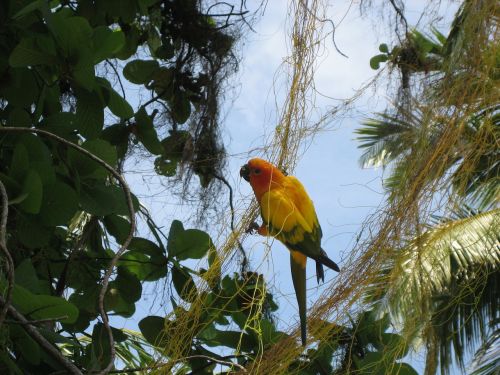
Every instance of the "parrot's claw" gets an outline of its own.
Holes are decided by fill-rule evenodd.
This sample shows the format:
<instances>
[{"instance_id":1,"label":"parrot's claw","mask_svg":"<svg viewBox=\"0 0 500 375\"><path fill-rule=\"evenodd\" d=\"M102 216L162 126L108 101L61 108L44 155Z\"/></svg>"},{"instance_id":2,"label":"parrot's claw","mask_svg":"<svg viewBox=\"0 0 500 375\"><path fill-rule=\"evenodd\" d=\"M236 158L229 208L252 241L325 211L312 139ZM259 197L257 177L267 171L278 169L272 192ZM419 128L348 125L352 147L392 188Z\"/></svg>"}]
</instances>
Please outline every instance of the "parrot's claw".
<instances>
[{"instance_id":1,"label":"parrot's claw","mask_svg":"<svg viewBox=\"0 0 500 375\"><path fill-rule=\"evenodd\" d=\"M249 226L246 231L246 233L253 234L258 231L260 227L256 222L252 222Z\"/></svg>"}]
</instances>

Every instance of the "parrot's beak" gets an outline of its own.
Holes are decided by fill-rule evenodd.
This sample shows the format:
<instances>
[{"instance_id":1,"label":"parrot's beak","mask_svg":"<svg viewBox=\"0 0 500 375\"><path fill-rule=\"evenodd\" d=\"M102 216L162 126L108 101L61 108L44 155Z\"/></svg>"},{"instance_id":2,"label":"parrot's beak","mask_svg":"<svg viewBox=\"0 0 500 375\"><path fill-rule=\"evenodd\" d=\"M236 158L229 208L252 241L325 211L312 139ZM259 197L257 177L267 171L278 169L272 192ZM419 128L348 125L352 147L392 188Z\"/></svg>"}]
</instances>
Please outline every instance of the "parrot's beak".
<instances>
[{"instance_id":1,"label":"parrot's beak","mask_svg":"<svg viewBox=\"0 0 500 375\"><path fill-rule=\"evenodd\" d=\"M246 164L242 166L240 170L240 176L245 179L245 180L249 182L250 180L250 169L248 165Z\"/></svg>"}]
</instances>

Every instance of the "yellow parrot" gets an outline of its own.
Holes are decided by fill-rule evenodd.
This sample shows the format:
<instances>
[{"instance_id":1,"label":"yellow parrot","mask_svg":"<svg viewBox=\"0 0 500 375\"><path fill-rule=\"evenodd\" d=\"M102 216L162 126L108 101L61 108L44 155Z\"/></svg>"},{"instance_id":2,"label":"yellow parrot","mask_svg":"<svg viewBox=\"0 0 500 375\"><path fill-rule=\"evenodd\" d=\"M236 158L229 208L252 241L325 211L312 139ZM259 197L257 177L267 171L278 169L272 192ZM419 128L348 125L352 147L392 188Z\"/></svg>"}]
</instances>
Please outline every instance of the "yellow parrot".
<instances>
[{"instance_id":1,"label":"yellow parrot","mask_svg":"<svg viewBox=\"0 0 500 375\"><path fill-rule=\"evenodd\" d=\"M340 271L338 265L328 257L326 253L321 247L322 230L319 224L313 203L297 177L284 175L280 170L270 163L262 159L254 158L240 168L240 174L252 187L260 207L263 223L260 227L255 223L250 227L263 236L274 236L289 249L293 284L296 294L298 304L301 327L301 335L302 345L306 346L306 265L307 257L314 259L316 263L317 281L324 280L324 265L338 272Z\"/></svg>"}]
</instances>

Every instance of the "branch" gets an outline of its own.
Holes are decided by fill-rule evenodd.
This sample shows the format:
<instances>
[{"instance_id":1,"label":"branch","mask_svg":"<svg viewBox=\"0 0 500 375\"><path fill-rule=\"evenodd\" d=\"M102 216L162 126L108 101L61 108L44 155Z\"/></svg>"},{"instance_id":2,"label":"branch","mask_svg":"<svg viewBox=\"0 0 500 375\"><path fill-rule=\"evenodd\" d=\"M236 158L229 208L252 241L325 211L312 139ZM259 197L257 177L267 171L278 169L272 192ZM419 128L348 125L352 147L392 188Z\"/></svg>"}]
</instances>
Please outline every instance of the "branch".
<instances>
[{"instance_id":1,"label":"branch","mask_svg":"<svg viewBox=\"0 0 500 375\"><path fill-rule=\"evenodd\" d=\"M104 60L109 64L115 73L116 76L122 91L123 99L126 100L126 94L119 74L116 68L112 62L108 59Z\"/></svg>"},{"instance_id":2,"label":"branch","mask_svg":"<svg viewBox=\"0 0 500 375\"><path fill-rule=\"evenodd\" d=\"M29 321L11 305L8 308L8 313L16 320L21 324L23 328L30 337L35 341L50 355L59 363L71 374L76 374L81 375L82 373L79 368L78 368L59 351L55 346L45 339L45 337L35 328L31 326ZM5 307L7 301L0 295L0 304Z\"/></svg>"},{"instance_id":3,"label":"branch","mask_svg":"<svg viewBox=\"0 0 500 375\"><path fill-rule=\"evenodd\" d=\"M222 176L214 174L214 177L224 183L228 187L229 191L229 202L231 213L231 220L230 224L232 232L235 233L235 227L234 223L235 219L235 212L233 202L233 191L232 187L226 179ZM247 269L248 263L248 259L245 251L238 237L237 239L238 248L242 254L243 258L241 266L241 274Z\"/></svg>"},{"instance_id":4,"label":"branch","mask_svg":"<svg viewBox=\"0 0 500 375\"><path fill-rule=\"evenodd\" d=\"M398 7L395 2L395 0L389 0L389 1L397 14L400 18L405 28L405 35L408 34L408 24L405 16L404 16L402 8ZM398 28L396 23L396 33L398 33Z\"/></svg>"},{"instance_id":5,"label":"branch","mask_svg":"<svg viewBox=\"0 0 500 375\"><path fill-rule=\"evenodd\" d=\"M6 234L8 215L8 198L7 193L3 184L0 179L0 191L1 205L2 209L0 219L0 250L5 254L6 261L7 291L5 299L5 303L0 313L0 328L3 323L9 306L10 306L12 295L12 291L14 283L14 263L11 255L7 247L6 238Z\"/></svg>"},{"instance_id":6,"label":"branch","mask_svg":"<svg viewBox=\"0 0 500 375\"><path fill-rule=\"evenodd\" d=\"M332 42L334 46L334 47L339 54L346 58L348 58L348 56L341 51L338 47L335 40L335 34L336 30L335 23L330 19L321 19L308 8L307 3L308 2L305 3L301 2L301 4L306 11L315 19L320 22L325 23L330 23L332 27Z\"/></svg>"},{"instance_id":7,"label":"branch","mask_svg":"<svg viewBox=\"0 0 500 375\"><path fill-rule=\"evenodd\" d=\"M229 361L226 361L212 357L204 355L190 355L192 356L188 356L181 358L178 359L177 362L192 359L200 358L209 360L232 368L232 367L236 367L241 370L241 371L246 373L248 371L243 366L237 363Z\"/></svg>"},{"instance_id":8,"label":"branch","mask_svg":"<svg viewBox=\"0 0 500 375\"><path fill-rule=\"evenodd\" d=\"M111 173L119 182L125 194L130 218L130 230L126 239L111 261L109 266L105 273L100 293L98 302L100 314L105 328L109 336L110 352L110 361L106 367L98 374L101 375L107 374L113 366L116 353L113 336L107 315L104 308L104 297L108 287L111 275L120 257L127 248L131 241L136 227L135 214L130 190L124 178L112 167L103 160L82 147L52 133L44 130L39 129L16 127L0 127L0 132L10 132L14 133L18 132L23 133L28 132L42 135L55 140L68 146L87 156L101 165Z\"/></svg>"}]
</instances>

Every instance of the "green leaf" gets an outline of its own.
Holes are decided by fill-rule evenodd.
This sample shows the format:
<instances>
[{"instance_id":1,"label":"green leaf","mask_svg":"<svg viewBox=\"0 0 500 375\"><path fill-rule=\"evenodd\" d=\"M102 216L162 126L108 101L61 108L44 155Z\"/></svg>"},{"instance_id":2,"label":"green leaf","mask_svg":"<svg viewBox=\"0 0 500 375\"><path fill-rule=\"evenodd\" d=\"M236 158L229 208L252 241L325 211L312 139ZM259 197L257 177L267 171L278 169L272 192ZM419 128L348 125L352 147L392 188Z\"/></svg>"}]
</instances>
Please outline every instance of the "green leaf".
<instances>
[{"instance_id":1,"label":"green leaf","mask_svg":"<svg viewBox=\"0 0 500 375\"><path fill-rule=\"evenodd\" d=\"M146 148L149 151L154 154L162 154L163 148L159 140L151 118L147 113L145 109L142 107L135 116L137 122L136 127L136 136Z\"/></svg>"},{"instance_id":2,"label":"green leaf","mask_svg":"<svg viewBox=\"0 0 500 375\"><path fill-rule=\"evenodd\" d=\"M10 112L8 117L7 124L8 126L19 127L30 127L32 124L32 120L30 115L25 109L17 107L14 107L12 111Z\"/></svg>"},{"instance_id":3,"label":"green leaf","mask_svg":"<svg viewBox=\"0 0 500 375\"><path fill-rule=\"evenodd\" d=\"M36 103L39 97L40 91L38 82L33 71L27 68L11 68L9 74L9 85L2 85L2 93L7 100L9 105L27 108L30 108L32 104Z\"/></svg>"},{"instance_id":4,"label":"green leaf","mask_svg":"<svg viewBox=\"0 0 500 375\"><path fill-rule=\"evenodd\" d=\"M42 319L52 319L66 317L58 321L65 323L70 323L75 322L78 316L78 311L77 307L63 298L54 296L33 294L27 289L19 285L15 284L12 293L12 304L24 315L29 319L37 320ZM6 284L5 280L0 280L0 287L5 288Z\"/></svg>"},{"instance_id":5,"label":"green leaf","mask_svg":"<svg viewBox=\"0 0 500 375\"><path fill-rule=\"evenodd\" d=\"M109 363L111 352L109 342L109 334L107 330L102 323L99 322L94 326L92 334L92 343L91 347L92 349L93 355L97 360L99 364L99 368L103 368ZM113 327L110 327L112 332L113 338L115 342L121 342L126 341L127 337L122 330L117 329Z\"/></svg>"},{"instance_id":6,"label":"green leaf","mask_svg":"<svg viewBox=\"0 0 500 375\"><path fill-rule=\"evenodd\" d=\"M118 267L118 274L116 278L113 283L119 291L121 296L126 302L130 303L134 303L141 298L142 291L142 287L141 283L134 273L129 271L126 267Z\"/></svg>"},{"instance_id":7,"label":"green leaf","mask_svg":"<svg viewBox=\"0 0 500 375\"><path fill-rule=\"evenodd\" d=\"M95 28L93 33L94 57L94 63L97 64L105 59L113 57L114 55L122 49L125 44L125 34L120 30L112 30L105 26L100 26Z\"/></svg>"},{"instance_id":8,"label":"green leaf","mask_svg":"<svg viewBox=\"0 0 500 375\"><path fill-rule=\"evenodd\" d=\"M23 186L21 194L26 194L26 198L20 202L19 206L26 212L33 214L37 214L40 210L42 203L43 191L43 187L42 182L38 173L34 170L30 169L27 174L23 183Z\"/></svg>"},{"instance_id":9,"label":"green leaf","mask_svg":"<svg viewBox=\"0 0 500 375\"><path fill-rule=\"evenodd\" d=\"M25 259L15 268L15 282L16 284L25 288L35 293L39 293L41 288L40 287L40 282L36 273L36 271L32 264L32 263L29 259Z\"/></svg>"},{"instance_id":10,"label":"green leaf","mask_svg":"<svg viewBox=\"0 0 500 375\"><path fill-rule=\"evenodd\" d=\"M23 328L19 325L12 324L9 327L10 338L25 360L32 365L39 365L41 357L41 353L39 345L29 336Z\"/></svg>"},{"instance_id":11,"label":"green leaf","mask_svg":"<svg viewBox=\"0 0 500 375\"><path fill-rule=\"evenodd\" d=\"M36 1L32 1L27 5L17 12L11 17L14 19L18 19L24 16L25 15L42 8L42 7L46 1L44 0L34 0Z\"/></svg>"},{"instance_id":12,"label":"green leaf","mask_svg":"<svg viewBox=\"0 0 500 375\"><path fill-rule=\"evenodd\" d=\"M218 346L223 346L235 349L239 348L242 351L247 352L251 352L255 347L255 343L253 339L247 334L243 332L237 331L230 331L232 330L224 331L216 330L216 334L215 338L206 344L213 347Z\"/></svg>"},{"instance_id":13,"label":"green leaf","mask_svg":"<svg viewBox=\"0 0 500 375\"><path fill-rule=\"evenodd\" d=\"M134 237L130 243L128 248L131 250L136 251L147 254L151 256L164 256L163 252L159 246L153 242L145 238L138 237Z\"/></svg>"},{"instance_id":14,"label":"green leaf","mask_svg":"<svg viewBox=\"0 0 500 375\"><path fill-rule=\"evenodd\" d=\"M154 90L156 94L160 95L163 100L169 100L173 97L174 87L173 81L175 72L173 68L160 67L154 74L152 78L153 80L151 86ZM161 47L160 50L161 53Z\"/></svg>"},{"instance_id":15,"label":"green leaf","mask_svg":"<svg viewBox=\"0 0 500 375\"><path fill-rule=\"evenodd\" d=\"M154 74L159 67L159 63L155 60L133 60L127 64L124 68L123 73L124 77L131 82L137 84L145 84L149 83L152 79Z\"/></svg>"},{"instance_id":16,"label":"green leaf","mask_svg":"<svg viewBox=\"0 0 500 375\"><path fill-rule=\"evenodd\" d=\"M40 210L40 218L48 225L66 225L75 214L78 209L78 197L74 189L65 183L60 181L57 181L45 189L43 201Z\"/></svg>"},{"instance_id":17,"label":"green leaf","mask_svg":"<svg viewBox=\"0 0 500 375\"><path fill-rule=\"evenodd\" d=\"M402 336L394 333L381 333L381 340L387 351L389 351L393 353L397 353L397 356L395 356L395 359L399 359L405 357L408 353L409 349L409 345L406 344Z\"/></svg>"},{"instance_id":18,"label":"green leaf","mask_svg":"<svg viewBox=\"0 0 500 375\"><path fill-rule=\"evenodd\" d=\"M156 158L154 164L155 169L156 173L157 173L164 176L171 177L175 176L177 169L178 161L176 160L172 160L166 159L160 156L161 157Z\"/></svg>"},{"instance_id":19,"label":"green leaf","mask_svg":"<svg viewBox=\"0 0 500 375\"><path fill-rule=\"evenodd\" d=\"M115 238L117 242L121 244L125 241L130 231L130 222L126 219L120 216L116 215L109 215L104 218L104 224L108 232Z\"/></svg>"},{"instance_id":20,"label":"green leaf","mask_svg":"<svg viewBox=\"0 0 500 375\"><path fill-rule=\"evenodd\" d=\"M71 294L68 300L73 304L90 316L97 316L98 312L98 301L100 290L99 285L95 284L94 285L90 284L85 289L75 292Z\"/></svg>"},{"instance_id":21,"label":"green leaf","mask_svg":"<svg viewBox=\"0 0 500 375\"><path fill-rule=\"evenodd\" d=\"M42 223L30 215L22 215L18 217L17 226L17 235L20 242L26 247L31 249L40 248L47 245L52 235L52 229L44 226L44 223Z\"/></svg>"},{"instance_id":22,"label":"green leaf","mask_svg":"<svg viewBox=\"0 0 500 375\"><path fill-rule=\"evenodd\" d=\"M161 0L139 0L138 2L140 10L141 10L142 14L147 14L147 11L149 7L159 2Z\"/></svg>"},{"instance_id":23,"label":"green leaf","mask_svg":"<svg viewBox=\"0 0 500 375\"><path fill-rule=\"evenodd\" d=\"M20 137L19 142L22 142L27 149L30 161L30 168L31 168L37 171L41 179L42 183L46 186L55 182L55 172L53 166L51 152L41 138L33 134L25 134Z\"/></svg>"},{"instance_id":24,"label":"green leaf","mask_svg":"<svg viewBox=\"0 0 500 375\"><path fill-rule=\"evenodd\" d=\"M116 54L116 57L122 60L126 60L136 53L140 40L141 36L141 32L135 24L131 24L127 30L122 30L125 34L125 44L121 50Z\"/></svg>"},{"instance_id":25,"label":"green leaf","mask_svg":"<svg viewBox=\"0 0 500 375\"><path fill-rule=\"evenodd\" d=\"M86 50L82 50L81 54L77 61L74 65L72 71L72 75L76 83L87 91L91 93L95 86L95 68L90 51Z\"/></svg>"},{"instance_id":26,"label":"green leaf","mask_svg":"<svg viewBox=\"0 0 500 375\"><path fill-rule=\"evenodd\" d=\"M191 113L191 105L189 100L185 92L179 90L174 94L172 112L175 121L181 124L185 123L189 117Z\"/></svg>"},{"instance_id":27,"label":"green leaf","mask_svg":"<svg viewBox=\"0 0 500 375\"><path fill-rule=\"evenodd\" d=\"M111 112L122 119L127 119L131 118L134 114L132 107L125 99L114 90L111 87L109 90L109 97L108 106Z\"/></svg>"},{"instance_id":28,"label":"green leaf","mask_svg":"<svg viewBox=\"0 0 500 375\"><path fill-rule=\"evenodd\" d=\"M13 154L9 171L9 176L19 182L23 181L26 177L29 169L29 155L26 147L23 142L18 142L15 147Z\"/></svg>"},{"instance_id":29,"label":"green leaf","mask_svg":"<svg viewBox=\"0 0 500 375\"><path fill-rule=\"evenodd\" d=\"M197 229L192 229L184 230L179 221L174 221L171 227L168 240L168 254L180 260L191 259L199 259L206 255L209 249L213 245L209 235L207 233Z\"/></svg>"},{"instance_id":30,"label":"green leaf","mask_svg":"<svg viewBox=\"0 0 500 375\"><path fill-rule=\"evenodd\" d=\"M172 269L172 280L175 288L179 296L183 299L188 302L193 302L196 297L197 289L193 280L190 274L184 269L174 266Z\"/></svg>"},{"instance_id":31,"label":"green leaf","mask_svg":"<svg viewBox=\"0 0 500 375\"><path fill-rule=\"evenodd\" d=\"M82 89L75 90L77 102L76 105L77 127L81 135L88 139L96 138L100 135L104 122L104 114L103 105L99 96L96 92L92 92Z\"/></svg>"},{"instance_id":32,"label":"green leaf","mask_svg":"<svg viewBox=\"0 0 500 375\"><path fill-rule=\"evenodd\" d=\"M145 339L151 344L155 346L162 347L166 346L167 344L164 333L165 325L165 318L158 316L148 316L142 319L138 324L140 330Z\"/></svg>"},{"instance_id":33,"label":"green leaf","mask_svg":"<svg viewBox=\"0 0 500 375\"><path fill-rule=\"evenodd\" d=\"M135 274L139 280L150 281L155 281L166 276L167 274L167 259L160 248L155 243L143 238L134 237L129 246L130 251L127 252L120 258L119 265L127 268L131 272Z\"/></svg>"},{"instance_id":34,"label":"green leaf","mask_svg":"<svg viewBox=\"0 0 500 375\"><path fill-rule=\"evenodd\" d=\"M406 363L396 363L392 368L390 374L393 375L418 375L418 373L413 367Z\"/></svg>"},{"instance_id":35,"label":"green leaf","mask_svg":"<svg viewBox=\"0 0 500 375\"><path fill-rule=\"evenodd\" d=\"M381 352L366 352L364 357L360 360L355 357L354 358L355 363L359 370L359 375L384 375L388 374L387 370L395 363L385 363L383 355Z\"/></svg>"},{"instance_id":36,"label":"green leaf","mask_svg":"<svg viewBox=\"0 0 500 375\"><path fill-rule=\"evenodd\" d=\"M10 374L17 375L23 375L22 371L17 365L10 357L7 353L6 351L0 351L0 363L5 370ZM26 346L20 345L24 348Z\"/></svg>"},{"instance_id":37,"label":"green leaf","mask_svg":"<svg viewBox=\"0 0 500 375\"><path fill-rule=\"evenodd\" d=\"M90 50L90 42L92 39L93 30L86 18L77 16L68 16L71 12L64 12L60 12L52 13L48 26L54 36L59 47L63 50L65 57L75 58L80 56L85 52Z\"/></svg>"},{"instance_id":38,"label":"green leaf","mask_svg":"<svg viewBox=\"0 0 500 375\"><path fill-rule=\"evenodd\" d=\"M40 50L36 43L35 38L23 38L20 42L14 49L9 57L9 62L10 66L15 67L23 67L41 65L49 65L57 63L56 57L48 54Z\"/></svg>"},{"instance_id":39,"label":"green leaf","mask_svg":"<svg viewBox=\"0 0 500 375\"><path fill-rule=\"evenodd\" d=\"M82 188L80 201L82 209L96 216L105 216L114 213L120 215L129 215L129 211L123 190L120 186L112 185L103 185L98 182L89 186L85 184ZM132 194L132 201L135 213L138 209L139 205L137 198Z\"/></svg>"},{"instance_id":40,"label":"green leaf","mask_svg":"<svg viewBox=\"0 0 500 375\"><path fill-rule=\"evenodd\" d=\"M388 54L389 52L389 50L387 44L383 43L379 45L379 51L383 53Z\"/></svg>"},{"instance_id":41,"label":"green leaf","mask_svg":"<svg viewBox=\"0 0 500 375\"><path fill-rule=\"evenodd\" d=\"M66 112L57 112L44 119L42 123L42 128L53 133L62 137L76 142L74 131L78 129L77 122L77 118L74 113Z\"/></svg>"},{"instance_id":42,"label":"green leaf","mask_svg":"<svg viewBox=\"0 0 500 375\"><path fill-rule=\"evenodd\" d=\"M80 177L92 179L105 179L109 173L102 165L80 152L74 149L68 149L68 155L71 165L77 170ZM86 141L80 146L90 152L104 161L112 167L116 165L117 160L116 149L107 142L100 139Z\"/></svg>"},{"instance_id":43,"label":"green leaf","mask_svg":"<svg viewBox=\"0 0 500 375\"><path fill-rule=\"evenodd\" d=\"M385 62L388 60L388 56L385 54L378 54L380 55L373 56L370 60L370 67L375 70L379 69L380 67L380 63Z\"/></svg>"}]
</instances>

